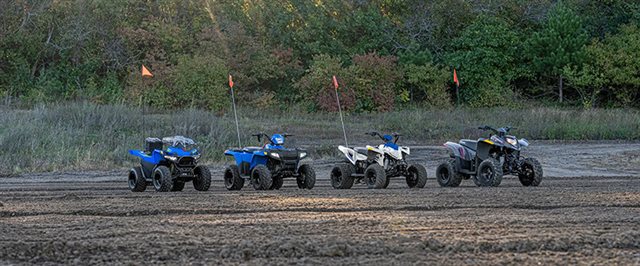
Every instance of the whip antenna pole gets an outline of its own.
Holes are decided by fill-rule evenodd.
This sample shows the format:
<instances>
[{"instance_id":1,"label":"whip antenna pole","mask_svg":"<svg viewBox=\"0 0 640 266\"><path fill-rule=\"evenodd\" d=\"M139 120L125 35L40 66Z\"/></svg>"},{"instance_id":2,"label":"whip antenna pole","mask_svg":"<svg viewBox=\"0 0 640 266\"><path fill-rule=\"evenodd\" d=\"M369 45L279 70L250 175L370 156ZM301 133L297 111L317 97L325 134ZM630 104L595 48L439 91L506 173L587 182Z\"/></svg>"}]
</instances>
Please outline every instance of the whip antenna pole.
<instances>
[{"instance_id":1,"label":"whip antenna pole","mask_svg":"<svg viewBox=\"0 0 640 266\"><path fill-rule=\"evenodd\" d=\"M346 147L348 147L348 143L347 138L345 127L342 113L341 108L338 91L339 85L337 81L335 74L333 77L333 81L335 89L336 96L337 102L338 107L341 121L344 138Z\"/></svg>"},{"instance_id":2,"label":"whip antenna pole","mask_svg":"<svg viewBox=\"0 0 640 266\"><path fill-rule=\"evenodd\" d=\"M231 89L232 103L234 114L235 121L237 133L238 143L238 148L241 148L241 141L240 137L239 126L238 121L236 108L235 101L233 86L234 85L231 74L230 76L229 74L229 85Z\"/></svg>"},{"instance_id":3,"label":"whip antenna pole","mask_svg":"<svg viewBox=\"0 0 640 266\"><path fill-rule=\"evenodd\" d=\"M141 76L142 88L143 88L141 93L140 98L142 113L142 128L143 140L147 139L146 138L146 134L145 117L145 113L146 105L144 101L145 85L144 78L147 77L151 78L154 76L143 64L141 67Z\"/></svg>"}]
</instances>

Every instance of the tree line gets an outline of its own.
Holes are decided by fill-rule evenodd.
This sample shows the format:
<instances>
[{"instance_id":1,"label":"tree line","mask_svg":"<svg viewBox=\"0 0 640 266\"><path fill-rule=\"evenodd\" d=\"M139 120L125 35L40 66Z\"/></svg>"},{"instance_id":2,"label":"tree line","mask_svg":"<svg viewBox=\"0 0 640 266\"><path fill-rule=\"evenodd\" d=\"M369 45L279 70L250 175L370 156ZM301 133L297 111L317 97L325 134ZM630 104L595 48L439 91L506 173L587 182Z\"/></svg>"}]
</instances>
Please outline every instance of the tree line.
<instances>
[{"instance_id":1,"label":"tree line","mask_svg":"<svg viewBox=\"0 0 640 266\"><path fill-rule=\"evenodd\" d=\"M239 97L244 104L260 107L302 106L310 111L336 109L331 76L337 75L340 85L339 92L346 109L354 111L387 111L408 104L425 106L444 107L454 104L452 72L456 68L460 82L460 103L474 107L509 106L524 101L532 101L584 107L638 107L640 98L640 3L634 0L591 1L587 0L452 0L430 1L408 0L122 0L17 0L0 2L0 93L5 99L27 104L76 100L106 103L146 104L166 108L192 107L223 111L228 107L227 74L233 75ZM142 79L139 72L143 63L155 74L152 79Z\"/></svg>"}]
</instances>

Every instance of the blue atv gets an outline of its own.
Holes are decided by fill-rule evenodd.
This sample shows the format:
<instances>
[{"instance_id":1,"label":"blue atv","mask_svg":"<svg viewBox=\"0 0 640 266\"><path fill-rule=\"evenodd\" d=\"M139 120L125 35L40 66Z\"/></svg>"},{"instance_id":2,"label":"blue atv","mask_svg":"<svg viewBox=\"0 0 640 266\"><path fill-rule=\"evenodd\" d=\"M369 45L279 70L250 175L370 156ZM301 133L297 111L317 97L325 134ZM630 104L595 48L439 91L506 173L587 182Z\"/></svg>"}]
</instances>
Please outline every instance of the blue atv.
<instances>
[{"instance_id":1,"label":"blue atv","mask_svg":"<svg viewBox=\"0 0 640 266\"><path fill-rule=\"evenodd\" d=\"M314 169L309 164L302 164L300 161L308 156L306 150L300 149L289 149L284 147L285 137L293 136L288 134L275 134L270 137L263 133L260 133L251 135L258 138L258 142L262 143L263 137L270 141L262 147L248 147L241 149L230 149L225 151L225 155L234 157L236 163L226 167L224 174L224 179L225 187L229 190L240 190L244 185L246 176L256 190L268 190L279 189L283 186L283 178L296 177L298 187L301 189L311 189L315 186L316 177Z\"/></svg>"},{"instance_id":2,"label":"blue atv","mask_svg":"<svg viewBox=\"0 0 640 266\"><path fill-rule=\"evenodd\" d=\"M129 150L130 154L140 158L140 166L135 167L130 170L128 178L129 189L134 192L144 192L148 184L152 184L156 191L160 192L175 191L182 191L186 182L192 181L195 189L199 191L207 191L211 183L211 175L209 170L206 166L198 165L198 160L200 156L200 152L197 148L196 143L191 139L181 136L167 137L162 140L155 138L145 138L145 150ZM163 148L164 144L167 144L167 149Z\"/></svg>"}]
</instances>

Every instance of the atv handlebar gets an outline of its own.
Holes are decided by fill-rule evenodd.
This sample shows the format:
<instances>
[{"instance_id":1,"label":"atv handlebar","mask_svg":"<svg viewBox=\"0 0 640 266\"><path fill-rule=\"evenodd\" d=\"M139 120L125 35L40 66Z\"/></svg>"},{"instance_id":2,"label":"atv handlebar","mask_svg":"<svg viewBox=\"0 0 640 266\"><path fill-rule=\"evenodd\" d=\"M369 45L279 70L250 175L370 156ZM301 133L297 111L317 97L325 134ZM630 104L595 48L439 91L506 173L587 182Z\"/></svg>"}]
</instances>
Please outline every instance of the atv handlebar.
<instances>
[{"instance_id":1,"label":"atv handlebar","mask_svg":"<svg viewBox=\"0 0 640 266\"><path fill-rule=\"evenodd\" d=\"M504 127L497 129L493 128L489 126L485 125L486 126L482 126L478 127L478 129L487 131L488 130L489 130L496 134L501 135L509 132L510 130L515 129L517 128L515 127L509 127L511 126Z\"/></svg>"},{"instance_id":2,"label":"atv handlebar","mask_svg":"<svg viewBox=\"0 0 640 266\"><path fill-rule=\"evenodd\" d=\"M262 132L260 132L258 133L250 135L258 138L258 142L262 142L262 137L264 137L272 143L270 144L276 144L272 142L270 136ZM295 136L292 134L285 133L281 135L286 138L286 137Z\"/></svg>"},{"instance_id":3,"label":"atv handlebar","mask_svg":"<svg viewBox=\"0 0 640 266\"><path fill-rule=\"evenodd\" d=\"M383 136L383 135L378 132L374 131L370 132L367 132L364 134L372 136L378 136L381 140L386 141ZM393 143L396 143L401 135L402 134L396 133L395 132L390 135L394 137Z\"/></svg>"},{"instance_id":4,"label":"atv handlebar","mask_svg":"<svg viewBox=\"0 0 640 266\"><path fill-rule=\"evenodd\" d=\"M262 142L262 138L263 136L267 139L269 139L269 136L266 134L262 132L258 132L260 133L253 134L251 135L257 137L258 141L258 142Z\"/></svg>"}]
</instances>

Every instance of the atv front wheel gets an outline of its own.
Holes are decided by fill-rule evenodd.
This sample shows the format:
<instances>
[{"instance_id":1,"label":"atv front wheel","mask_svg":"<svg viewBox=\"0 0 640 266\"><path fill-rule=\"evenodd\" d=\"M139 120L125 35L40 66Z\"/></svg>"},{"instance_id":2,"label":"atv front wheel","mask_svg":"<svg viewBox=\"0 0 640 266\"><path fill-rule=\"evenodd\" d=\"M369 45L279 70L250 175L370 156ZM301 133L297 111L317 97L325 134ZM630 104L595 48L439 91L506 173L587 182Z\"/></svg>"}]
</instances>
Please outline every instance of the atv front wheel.
<instances>
[{"instance_id":1,"label":"atv front wheel","mask_svg":"<svg viewBox=\"0 0 640 266\"><path fill-rule=\"evenodd\" d=\"M352 187L354 180L352 174L355 170L354 165L346 163L342 163L335 166L330 173L331 182L333 189L349 189Z\"/></svg>"},{"instance_id":2,"label":"atv front wheel","mask_svg":"<svg viewBox=\"0 0 640 266\"><path fill-rule=\"evenodd\" d=\"M462 175L456 172L455 167L455 160L449 160L446 162L444 162L437 167L436 172L436 177L438 182L441 187L458 187L463 179Z\"/></svg>"},{"instance_id":3,"label":"atv front wheel","mask_svg":"<svg viewBox=\"0 0 640 266\"><path fill-rule=\"evenodd\" d=\"M194 171L195 177L192 182L195 189L199 191L206 191L210 188L211 182L211 175L210 171L207 166L199 165L195 167Z\"/></svg>"},{"instance_id":4,"label":"atv front wheel","mask_svg":"<svg viewBox=\"0 0 640 266\"><path fill-rule=\"evenodd\" d=\"M301 189L311 189L315 186L316 178L315 170L309 165L305 164L304 164L299 167L298 172L299 176L297 178L298 187Z\"/></svg>"},{"instance_id":5,"label":"atv front wheel","mask_svg":"<svg viewBox=\"0 0 640 266\"><path fill-rule=\"evenodd\" d=\"M365 171L365 175L364 177L367 183L369 189L382 189L387 181L387 178L386 173L383 167L376 163L374 163L367 167Z\"/></svg>"},{"instance_id":6,"label":"atv front wheel","mask_svg":"<svg viewBox=\"0 0 640 266\"><path fill-rule=\"evenodd\" d=\"M131 191L134 192L142 192L146 190L146 186L147 186L146 180L142 175L142 170L140 166L139 166L132 168L129 172L128 181L128 185Z\"/></svg>"},{"instance_id":7,"label":"atv front wheel","mask_svg":"<svg viewBox=\"0 0 640 266\"><path fill-rule=\"evenodd\" d=\"M228 166L227 166L224 173L224 179L225 187L230 191L243 189L244 184L244 180L240 175L240 173L237 165L233 164Z\"/></svg>"},{"instance_id":8,"label":"atv front wheel","mask_svg":"<svg viewBox=\"0 0 640 266\"><path fill-rule=\"evenodd\" d=\"M157 167L156 168L153 173L153 175L152 182L154 187L157 192L166 192L170 191L173 185L173 181L172 178L171 173L168 167L162 165Z\"/></svg>"},{"instance_id":9,"label":"atv front wheel","mask_svg":"<svg viewBox=\"0 0 640 266\"><path fill-rule=\"evenodd\" d=\"M427 174L426 170L423 165L416 164L414 165L410 165L407 170L406 181L407 184L409 188L422 188L426 185L427 179Z\"/></svg>"},{"instance_id":10,"label":"atv front wheel","mask_svg":"<svg viewBox=\"0 0 640 266\"><path fill-rule=\"evenodd\" d=\"M271 187L270 186L269 190L278 190L282 187L284 182L284 178L280 177L282 178L277 178L273 179L273 181Z\"/></svg>"},{"instance_id":11,"label":"atv front wheel","mask_svg":"<svg viewBox=\"0 0 640 266\"><path fill-rule=\"evenodd\" d=\"M543 171L542 167L540 163L537 159L533 158L526 158L523 163L521 171L518 176L520 181L523 186L537 186L541 183L543 176Z\"/></svg>"},{"instance_id":12,"label":"atv front wheel","mask_svg":"<svg viewBox=\"0 0 640 266\"><path fill-rule=\"evenodd\" d=\"M387 177L386 180L385 185L384 183L383 189L385 189L389 186L391 178L392 177Z\"/></svg>"},{"instance_id":13,"label":"atv front wheel","mask_svg":"<svg viewBox=\"0 0 640 266\"><path fill-rule=\"evenodd\" d=\"M273 182L271 174L268 168L264 165L258 165L252 170L251 175L251 182L255 190L266 190L270 188Z\"/></svg>"},{"instance_id":14,"label":"atv front wheel","mask_svg":"<svg viewBox=\"0 0 640 266\"><path fill-rule=\"evenodd\" d=\"M487 187L491 186L496 187L500 185L502 178L503 174L502 167L499 161L493 158L488 158L481 162L478 168L478 171L474 180L477 186Z\"/></svg>"}]
</instances>

